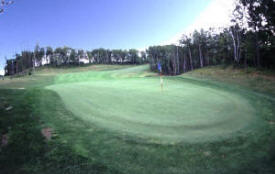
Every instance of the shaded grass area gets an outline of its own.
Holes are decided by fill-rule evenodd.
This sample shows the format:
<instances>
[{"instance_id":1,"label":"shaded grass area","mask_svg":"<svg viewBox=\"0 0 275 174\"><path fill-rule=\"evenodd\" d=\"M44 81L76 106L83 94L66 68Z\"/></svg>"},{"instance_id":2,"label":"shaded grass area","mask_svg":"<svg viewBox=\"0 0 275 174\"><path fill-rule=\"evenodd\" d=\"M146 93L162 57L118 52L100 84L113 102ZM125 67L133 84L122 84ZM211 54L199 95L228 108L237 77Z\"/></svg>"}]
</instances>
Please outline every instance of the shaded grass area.
<instances>
[{"instance_id":1,"label":"shaded grass area","mask_svg":"<svg viewBox=\"0 0 275 174\"><path fill-rule=\"evenodd\" d=\"M54 140L47 142L40 132L47 125L42 121L43 115L42 117L43 110L39 110L40 106L41 94L42 88L50 84L54 84L54 75L59 73L72 72L67 67L62 70L49 67L47 67L42 70L37 70L34 75L21 77L18 78L8 77L0 81L0 173L54 173L119 173L116 171L112 170L100 163L91 161L90 159L79 154L71 145L64 142L62 138L56 137ZM54 116L66 115L69 113L64 107L62 102L54 92L52 95L46 96L44 99L50 103L55 104L51 107L43 109L48 110L49 108ZM109 69L109 70L125 68L125 66L118 65L116 66L100 65L102 66L94 66L75 68L73 72L85 71L87 69L100 70ZM8 145L2 145L2 137L7 137Z\"/></svg>"},{"instance_id":2,"label":"shaded grass area","mask_svg":"<svg viewBox=\"0 0 275 174\"><path fill-rule=\"evenodd\" d=\"M183 142L172 144L163 144L147 141L134 136L113 131L84 120L67 109L62 99L57 93L43 88L54 83L66 83L66 78L47 76L45 80L41 75L36 81L26 80L23 86L19 82L18 87L25 87L27 90L9 89L0 89L1 100L0 113L1 134L9 134L11 144L5 147L1 147L0 158L0 173L126 173L230 173L275 173L275 145L274 141L275 137L275 126L271 123L275 121L275 114L274 101L267 98L255 95L225 83L217 83L210 80L204 81L183 77L166 77L171 80L190 83L215 88L234 91L245 97L250 101L252 106L256 108L257 116L265 121L266 125L256 132L242 136L235 136L229 139L199 143L193 143ZM108 78L110 79L120 77L134 78L137 70L125 69L122 74L118 72L109 77L110 73L98 74L97 78ZM57 136L51 142L45 142L40 133L42 127L49 127L56 131ZM143 78L142 70L137 73L138 78ZM13 109L7 111L4 109L13 105ZM14 88L8 84L1 88ZM88 75L84 75L86 80L92 78Z\"/></svg>"},{"instance_id":3,"label":"shaded grass area","mask_svg":"<svg viewBox=\"0 0 275 174\"><path fill-rule=\"evenodd\" d=\"M92 162L91 160L80 155L68 144L64 143L58 136L52 141L47 142L41 134L41 130L45 125L42 120L41 112L37 110L37 106L40 100L40 89L24 90L16 90L2 89L0 92L1 103L0 110L0 135L8 135L8 144L5 146L1 145L0 150L0 173L6 174L15 173L74 173L108 173L108 168L102 164L96 162ZM54 109L59 108L59 112L61 112L65 115L67 111L62 106L61 100L54 100L56 96L53 93L52 96L48 96L55 106L50 108L58 117L58 112ZM4 109L10 106L12 106L12 110L8 110ZM117 173L116 171L112 171L109 173Z\"/></svg>"}]
</instances>

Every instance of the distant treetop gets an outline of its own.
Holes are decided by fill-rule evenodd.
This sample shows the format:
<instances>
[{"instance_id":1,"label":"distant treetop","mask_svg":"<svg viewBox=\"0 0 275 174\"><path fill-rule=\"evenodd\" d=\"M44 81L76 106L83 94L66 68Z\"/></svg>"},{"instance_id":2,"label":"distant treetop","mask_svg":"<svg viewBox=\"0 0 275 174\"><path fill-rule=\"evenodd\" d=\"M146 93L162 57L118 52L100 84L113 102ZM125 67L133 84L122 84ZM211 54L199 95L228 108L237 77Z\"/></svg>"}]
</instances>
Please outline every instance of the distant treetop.
<instances>
[{"instance_id":1,"label":"distant treetop","mask_svg":"<svg viewBox=\"0 0 275 174\"><path fill-rule=\"evenodd\" d=\"M12 0L7 1L5 0L1 0L0 7L0 13L3 13L5 11L5 7L14 3L14 1Z\"/></svg>"}]
</instances>

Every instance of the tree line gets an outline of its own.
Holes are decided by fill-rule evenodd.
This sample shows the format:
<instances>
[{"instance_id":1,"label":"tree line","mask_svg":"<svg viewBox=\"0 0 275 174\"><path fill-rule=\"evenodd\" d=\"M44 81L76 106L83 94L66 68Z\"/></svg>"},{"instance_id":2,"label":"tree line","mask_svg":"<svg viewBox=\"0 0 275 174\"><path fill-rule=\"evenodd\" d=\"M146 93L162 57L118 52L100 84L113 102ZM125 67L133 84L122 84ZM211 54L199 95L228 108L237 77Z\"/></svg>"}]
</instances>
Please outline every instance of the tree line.
<instances>
[{"instance_id":1,"label":"tree line","mask_svg":"<svg viewBox=\"0 0 275 174\"><path fill-rule=\"evenodd\" d=\"M38 45L36 45L33 51L22 51L21 54L16 54L14 59L10 59L6 60L5 75L13 75L23 73L28 73L38 67L45 65L55 66L80 65L89 63L90 64L142 64L148 62L147 58L146 53L142 51L140 52L135 49L124 50L118 49L111 50L102 48L92 50L92 51L77 50L66 46L62 47L58 47L54 49L49 46L45 48Z\"/></svg>"},{"instance_id":2,"label":"tree line","mask_svg":"<svg viewBox=\"0 0 275 174\"><path fill-rule=\"evenodd\" d=\"M222 30L217 33L214 29L195 31L191 34L187 36L183 35L178 45L156 46L149 47L147 51L148 57L150 62L150 66L153 71L159 71L158 69L159 63L162 68L162 73L169 75L175 75L198 68L200 68L211 65L226 64L233 64L242 67L251 66L261 68L275 68L275 1L267 0L237 0L235 9L232 15L231 26Z\"/></svg>"},{"instance_id":3,"label":"tree line","mask_svg":"<svg viewBox=\"0 0 275 174\"><path fill-rule=\"evenodd\" d=\"M232 59L233 55L232 49L230 46L230 34L228 30L218 34L214 34L209 31L202 30L200 31L196 31L189 36L184 35L180 41L179 45L153 46L148 48L147 52L149 58L150 66L153 71L158 71L158 64L160 64L162 68L162 73L170 75L175 75L179 74L196 69L197 68L202 68L206 66L212 65L225 64L229 64L234 63Z\"/></svg>"},{"instance_id":4,"label":"tree line","mask_svg":"<svg viewBox=\"0 0 275 174\"><path fill-rule=\"evenodd\" d=\"M20 54L16 54L15 59L7 60L6 71L6 75L12 75L34 67L43 65L43 59L48 64L56 66L65 65L78 65L82 63L82 59L88 60L88 63L103 64L133 64L150 63L151 70L158 71L158 66L161 65L163 74L171 75L175 75L189 71L198 68L202 68L209 65L232 64L242 67L251 66L261 68L275 68L275 1L271 0L236 0L236 6L232 14L231 26L218 31L214 29L195 31L189 35L183 35L178 44L179 45L153 46L149 47L145 52L139 52L135 49L125 50L110 50L101 48L90 51L77 50L67 47L59 47L54 50L50 47L45 48L41 48L37 45L33 51L24 51Z\"/></svg>"}]
</instances>

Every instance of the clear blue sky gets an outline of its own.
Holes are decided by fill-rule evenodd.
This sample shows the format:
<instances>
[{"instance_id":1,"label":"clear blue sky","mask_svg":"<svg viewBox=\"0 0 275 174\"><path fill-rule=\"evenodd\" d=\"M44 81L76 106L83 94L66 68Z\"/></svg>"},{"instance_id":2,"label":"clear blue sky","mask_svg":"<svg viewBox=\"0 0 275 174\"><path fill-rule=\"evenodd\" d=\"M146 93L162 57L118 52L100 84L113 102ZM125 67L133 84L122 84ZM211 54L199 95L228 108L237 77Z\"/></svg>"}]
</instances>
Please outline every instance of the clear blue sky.
<instances>
[{"instance_id":1,"label":"clear blue sky","mask_svg":"<svg viewBox=\"0 0 275 174\"><path fill-rule=\"evenodd\" d=\"M14 4L6 9L5 13L0 15L0 70L4 65L4 57L11 58L15 53L19 53L22 50L32 50L37 42L42 46L50 46L54 47L66 45L75 48L80 48L88 50L101 47L106 48L120 48L124 49L135 48L143 48L149 45L155 45L165 40L169 39L190 25L195 19L207 6L211 0L15 0Z\"/></svg>"}]
</instances>

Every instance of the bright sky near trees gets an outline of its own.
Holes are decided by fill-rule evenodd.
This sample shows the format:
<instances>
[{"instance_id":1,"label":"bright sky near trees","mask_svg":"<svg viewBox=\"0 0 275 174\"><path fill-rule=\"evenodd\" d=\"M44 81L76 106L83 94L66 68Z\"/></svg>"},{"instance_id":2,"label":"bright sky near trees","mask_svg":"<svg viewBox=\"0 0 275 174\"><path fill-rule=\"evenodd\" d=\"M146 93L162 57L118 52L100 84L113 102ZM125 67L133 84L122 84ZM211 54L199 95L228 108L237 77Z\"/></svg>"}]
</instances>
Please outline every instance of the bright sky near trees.
<instances>
[{"instance_id":1,"label":"bright sky near trees","mask_svg":"<svg viewBox=\"0 0 275 174\"><path fill-rule=\"evenodd\" d=\"M202 11L194 21L192 24L185 28L180 32L176 34L168 40L162 42L161 44L165 45L168 44L177 44L179 40L182 36L184 34L188 35L194 31L195 30L205 29L206 30L210 28L222 28L226 27L230 25L230 18L234 9L234 0L212 0L212 2L208 5L206 9Z\"/></svg>"},{"instance_id":2,"label":"bright sky near trees","mask_svg":"<svg viewBox=\"0 0 275 174\"><path fill-rule=\"evenodd\" d=\"M30 0L26 1L16 0L14 4L6 9L5 13L0 15L0 74L5 64L5 57L10 58L15 54L23 50L32 50L37 42L43 47L48 46L56 47L65 45L75 48L90 50L101 47L113 49L115 48L130 49L128 48L144 49L151 45L166 44L175 43L183 33L187 33L196 29L223 26L228 24L230 12L233 6L233 0L130 0L83 0L79 1L71 0L52 0L44 1Z\"/></svg>"}]
</instances>

